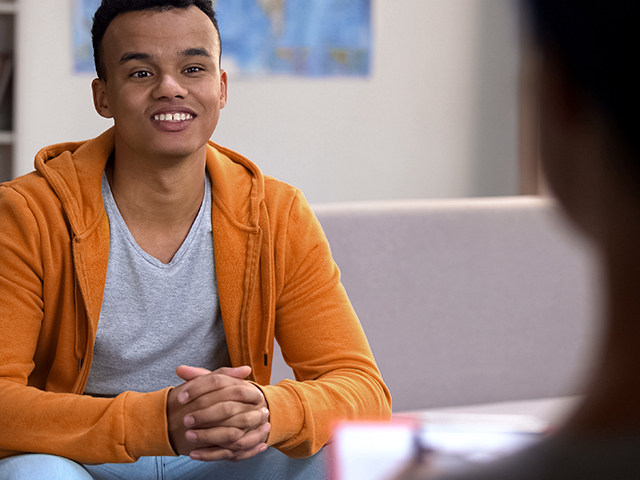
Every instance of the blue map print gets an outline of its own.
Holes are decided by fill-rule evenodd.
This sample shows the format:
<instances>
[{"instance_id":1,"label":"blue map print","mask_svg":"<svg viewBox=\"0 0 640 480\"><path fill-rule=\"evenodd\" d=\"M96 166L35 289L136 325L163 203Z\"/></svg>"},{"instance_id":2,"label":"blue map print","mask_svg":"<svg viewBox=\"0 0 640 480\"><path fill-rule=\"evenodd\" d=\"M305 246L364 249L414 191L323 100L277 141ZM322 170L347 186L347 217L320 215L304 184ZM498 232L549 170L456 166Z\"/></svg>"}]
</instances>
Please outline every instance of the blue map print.
<instances>
[{"instance_id":1,"label":"blue map print","mask_svg":"<svg viewBox=\"0 0 640 480\"><path fill-rule=\"evenodd\" d=\"M215 0L215 4L223 46L223 67L231 73L318 76L342 75L351 76L367 76L370 70L371 42L371 21L370 0Z\"/></svg>"},{"instance_id":2,"label":"blue map print","mask_svg":"<svg viewBox=\"0 0 640 480\"><path fill-rule=\"evenodd\" d=\"M212 0L218 19L223 47L222 67L232 75L281 75L322 77L327 76L366 76L370 74L371 42L371 0ZM93 62L90 33L93 14L100 4L100 0L75 0L72 11L74 68L76 72L95 73Z\"/></svg>"}]
</instances>

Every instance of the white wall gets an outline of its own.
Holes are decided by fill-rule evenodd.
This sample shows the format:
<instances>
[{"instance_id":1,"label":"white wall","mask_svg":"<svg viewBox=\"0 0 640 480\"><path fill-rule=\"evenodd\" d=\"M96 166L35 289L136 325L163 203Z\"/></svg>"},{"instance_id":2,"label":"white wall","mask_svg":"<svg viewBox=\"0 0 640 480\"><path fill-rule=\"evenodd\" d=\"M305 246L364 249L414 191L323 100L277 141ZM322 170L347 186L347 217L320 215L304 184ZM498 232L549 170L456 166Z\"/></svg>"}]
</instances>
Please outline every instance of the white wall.
<instances>
[{"instance_id":1,"label":"white wall","mask_svg":"<svg viewBox=\"0 0 640 480\"><path fill-rule=\"evenodd\" d=\"M517 91L518 45L517 16L510 0L372 0L375 36L372 76L365 79L231 79L228 106L223 110L221 120L213 139L250 157L266 172L301 187L311 202L397 198L445 197L512 194L517 192ZM19 0L17 126L18 133L16 175L31 170L34 154L45 144L94 137L111 124L93 112L90 89L91 75L73 75L71 53L71 0Z\"/></svg>"}]
</instances>

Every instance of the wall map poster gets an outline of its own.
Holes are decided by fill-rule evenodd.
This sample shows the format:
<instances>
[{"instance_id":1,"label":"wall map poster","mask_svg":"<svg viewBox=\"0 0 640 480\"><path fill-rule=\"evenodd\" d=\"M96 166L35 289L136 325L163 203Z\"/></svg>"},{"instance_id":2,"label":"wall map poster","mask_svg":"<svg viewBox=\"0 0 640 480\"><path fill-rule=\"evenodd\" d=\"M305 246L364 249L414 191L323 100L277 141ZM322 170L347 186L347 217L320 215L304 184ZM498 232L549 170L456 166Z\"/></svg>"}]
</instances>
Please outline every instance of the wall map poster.
<instances>
[{"instance_id":1,"label":"wall map poster","mask_svg":"<svg viewBox=\"0 0 640 480\"><path fill-rule=\"evenodd\" d=\"M371 43L371 0L214 0L223 43L223 66L230 74L316 76L367 76L370 71Z\"/></svg>"},{"instance_id":2,"label":"wall map poster","mask_svg":"<svg viewBox=\"0 0 640 480\"><path fill-rule=\"evenodd\" d=\"M368 76L370 72L371 54L371 0L212 0L218 19L223 45L223 67L230 75L247 76L275 75L320 77L333 76ZM72 17L72 27L74 71L78 73L95 73L92 53L90 32L93 15L101 0L73 0Z\"/></svg>"},{"instance_id":3,"label":"wall map poster","mask_svg":"<svg viewBox=\"0 0 640 480\"><path fill-rule=\"evenodd\" d=\"M91 37L91 29L93 16L102 0L72 0L72 30L73 64L74 72L79 73L88 73L95 74Z\"/></svg>"}]
</instances>

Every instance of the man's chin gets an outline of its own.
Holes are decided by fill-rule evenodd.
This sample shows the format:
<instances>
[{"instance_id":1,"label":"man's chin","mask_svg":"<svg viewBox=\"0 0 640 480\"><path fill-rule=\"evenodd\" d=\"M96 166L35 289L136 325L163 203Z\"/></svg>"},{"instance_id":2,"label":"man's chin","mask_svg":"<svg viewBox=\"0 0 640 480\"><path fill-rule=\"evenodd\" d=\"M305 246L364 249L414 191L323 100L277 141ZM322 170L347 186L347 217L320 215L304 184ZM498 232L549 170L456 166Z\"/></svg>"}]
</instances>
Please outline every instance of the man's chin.
<instances>
[{"instance_id":1,"label":"man's chin","mask_svg":"<svg viewBox=\"0 0 640 480\"><path fill-rule=\"evenodd\" d=\"M146 155L155 162L174 164L187 160L195 158L204 158L206 155L206 142L196 145L189 145L182 146L173 144L165 146L159 145L155 145L155 148L149 150L145 155Z\"/></svg>"}]
</instances>

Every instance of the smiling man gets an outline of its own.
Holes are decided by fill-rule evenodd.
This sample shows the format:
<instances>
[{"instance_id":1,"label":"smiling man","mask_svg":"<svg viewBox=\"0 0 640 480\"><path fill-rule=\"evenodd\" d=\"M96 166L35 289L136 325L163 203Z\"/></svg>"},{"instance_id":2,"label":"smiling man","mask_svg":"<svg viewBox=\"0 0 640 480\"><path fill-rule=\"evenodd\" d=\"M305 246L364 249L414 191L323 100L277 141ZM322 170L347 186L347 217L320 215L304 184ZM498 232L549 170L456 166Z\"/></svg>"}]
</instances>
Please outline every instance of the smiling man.
<instances>
[{"instance_id":1,"label":"smiling man","mask_svg":"<svg viewBox=\"0 0 640 480\"><path fill-rule=\"evenodd\" d=\"M103 0L94 18L93 39L98 78L92 82L94 105L100 116L113 119L114 126L94 140L50 146L37 153L36 171L0 187L0 478L183 478L325 478L325 448L334 419L389 418L391 402L361 327L345 293L322 230L299 190L264 175L249 159L209 141L227 100L227 75L219 66L221 44L210 0ZM269 385L274 335L297 378Z\"/></svg>"}]
</instances>

